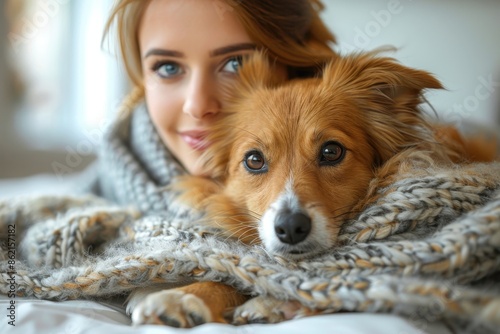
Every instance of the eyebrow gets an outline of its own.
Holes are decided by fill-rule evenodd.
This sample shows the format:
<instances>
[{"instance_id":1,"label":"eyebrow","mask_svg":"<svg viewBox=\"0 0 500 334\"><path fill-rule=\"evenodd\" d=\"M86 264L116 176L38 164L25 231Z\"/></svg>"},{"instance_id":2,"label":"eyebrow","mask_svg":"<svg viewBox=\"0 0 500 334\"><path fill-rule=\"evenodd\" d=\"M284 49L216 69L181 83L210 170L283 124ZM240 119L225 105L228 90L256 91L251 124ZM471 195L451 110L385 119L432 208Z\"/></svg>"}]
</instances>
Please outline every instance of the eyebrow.
<instances>
[{"instance_id":1,"label":"eyebrow","mask_svg":"<svg viewBox=\"0 0 500 334\"><path fill-rule=\"evenodd\" d=\"M210 56L213 57L222 55L239 51L250 50L254 50L258 47L255 44L251 43L238 43L240 44L235 44L219 48L214 50L210 52Z\"/></svg>"},{"instance_id":2,"label":"eyebrow","mask_svg":"<svg viewBox=\"0 0 500 334\"><path fill-rule=\"evenodd\" d=\"M183 58L184 56L185 55L181 52L170 50L154 48L149 50L148 51L144 56L144 59L150 56L154 56L152 55L159 56L165 56L172 57Z\"/></svg>"},{"instance_id":3,"label":"eyebrow","mask_svg":"<svg viewBox=\"0 0 500 334\"><path fill-rule=\"evenodd\" d=\"M240 43L226 46L213 50L209 53L210 57L220 56L222 55L239 51L250 50L256 50L256 45L252 43ZM164 49L154 48L147 51L143 58L146 58L153 55L160 56L165 56L170 57L181 58L185 57L184 53L177 51Z\"/></svg>"}]
</instances>

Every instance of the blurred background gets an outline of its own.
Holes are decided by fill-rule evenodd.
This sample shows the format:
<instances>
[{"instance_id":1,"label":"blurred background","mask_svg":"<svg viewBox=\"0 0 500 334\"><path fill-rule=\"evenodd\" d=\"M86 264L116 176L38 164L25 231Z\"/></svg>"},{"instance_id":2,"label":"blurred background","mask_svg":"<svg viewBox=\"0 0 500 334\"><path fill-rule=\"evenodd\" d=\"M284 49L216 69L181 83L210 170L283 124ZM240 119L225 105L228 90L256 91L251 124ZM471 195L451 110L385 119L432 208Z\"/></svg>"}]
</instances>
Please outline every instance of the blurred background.
<instances>
[{"instance_id":1,"label":"blurred background","mask_svg":"<svg viewBox=\"0 0 500 334\"><path fill-rule=\"evenodd\" d=\"M21 177L39 173L67 175L85 168L94 158L96 149L108 122L127 91L126 75L117 58L114 45L102 41L103 28L113 0L0 0L0 174L0 178Z\"/></svg>"},{"instance_id":2,"label":"blurred background","mask_svg":"<svg viewBox=\"0 0 500 334\"><path fill-rule=\"evenodd\" d=\"M128 89L126 75L115 55L114 45L101 43L103 27L113 0L0 0L0 179L22 177L42 173L61 176L83 169L93 160L102 134ZM446 85L447 91L429 92L428 98L442 120L461 126L471 123L497 131L500 126L500 0L469 1L465 0L363 0L351 1L324 0L326 7L323 17L337 37L339 51L344 53L391 44L399 49L394 55L406 65L426 70L435 74Z\"/></svg>"}]
</instances>

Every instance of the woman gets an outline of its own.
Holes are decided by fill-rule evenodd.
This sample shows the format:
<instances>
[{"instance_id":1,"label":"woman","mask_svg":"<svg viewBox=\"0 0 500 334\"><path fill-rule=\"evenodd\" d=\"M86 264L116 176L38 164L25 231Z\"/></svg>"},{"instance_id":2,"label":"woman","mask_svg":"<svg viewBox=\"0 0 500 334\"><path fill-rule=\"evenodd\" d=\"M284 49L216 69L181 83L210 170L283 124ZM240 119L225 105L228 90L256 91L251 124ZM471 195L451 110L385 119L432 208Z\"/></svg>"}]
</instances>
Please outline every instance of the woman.
<instances>
[{"instance_id":1,"label":"woman","mask_svg":"<svg viewBox=\"0 0 500 334\"><path fill-rule=\"evenodd\" d=\"M101 152L99 181L95 186L96 193L120 203L137 205L143 212L162 211L176 212L177 208L169 207L173 194L160 190L176 176L186 173L200 175L201 167L195 162L207 146L203 140L207 127L221 115L221 88L237 79L237 73L242 57L258 49L264 49L288 74L290 78L313 75L321 65L335 55L330 46L336 41L318 15L323 6L318 0L257 0L251 1L229 0L222 1L178 0L118 0L112 10L104 35L108 37L112 28L116 28L122 58L134 89L123 104L121 115L107 136Z\"/></svg>"}]
</instances>

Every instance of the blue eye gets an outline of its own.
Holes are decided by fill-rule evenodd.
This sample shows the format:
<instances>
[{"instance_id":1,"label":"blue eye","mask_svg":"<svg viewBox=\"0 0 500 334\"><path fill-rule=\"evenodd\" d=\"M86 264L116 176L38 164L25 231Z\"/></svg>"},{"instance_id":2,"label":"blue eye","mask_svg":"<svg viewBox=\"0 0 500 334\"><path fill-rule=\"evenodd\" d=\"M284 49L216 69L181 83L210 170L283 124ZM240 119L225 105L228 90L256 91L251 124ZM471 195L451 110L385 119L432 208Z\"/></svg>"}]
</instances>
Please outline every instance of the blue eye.
<instances>
[{"instance_id":1,"label":"blue eye","mask_svg":"<svg viewBox=\"0 0 500 334\"><path fill-rule=\"evenodd\" d=\"M240 56L236 56L231 58L224 64L223 70L224 72L237 73L239 70L241 66L242 61L242 57Z\"/></svg>"},{"instance_id":2,"label":"blue eye","mask_svg":"<svg viewBox=\"0 0 500 334\"><path fill-rule=\"evenodd\" d=\"M180 66L177 64L172 62L168 62L166 63L159 63L154 65L153 69L160 77L165 78L169 78L177 75L181 73L182 72Z\"/></svg>"}]
</instances>

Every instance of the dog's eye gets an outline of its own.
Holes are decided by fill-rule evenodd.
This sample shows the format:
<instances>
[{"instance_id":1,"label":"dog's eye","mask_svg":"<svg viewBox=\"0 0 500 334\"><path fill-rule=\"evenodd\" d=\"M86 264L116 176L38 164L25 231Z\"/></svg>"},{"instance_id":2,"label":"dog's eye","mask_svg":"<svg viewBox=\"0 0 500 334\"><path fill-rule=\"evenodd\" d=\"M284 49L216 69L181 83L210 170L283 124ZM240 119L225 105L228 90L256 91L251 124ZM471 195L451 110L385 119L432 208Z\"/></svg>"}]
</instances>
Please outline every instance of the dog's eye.
<instances>
[{"instance_id":1,"label":"dog's eye","mask_svg":"<svg viewBox=\"0 0 500 334\"><path fill-rule=\"evenodd\" d=\"M257 151L253 151L247 152L243 161L243 163L245 167L249 172L254 173L262 173L267 172L267 167L266 162L261 152Z\"/></svg>"},{"instance_id":2,"label":"dog's eye","mask_svg":"<svg viewBox=\"0 0 500 334\"><path fill-rule=\"evenodd\" d=\"M331 141L325 143L321 148L319 160L320 165L324 165L331 166L336 164L343 160L345 153L345 148L338 142Z\"/></svg>"}]
</instances>

